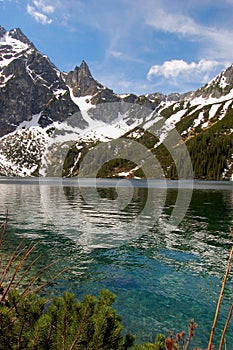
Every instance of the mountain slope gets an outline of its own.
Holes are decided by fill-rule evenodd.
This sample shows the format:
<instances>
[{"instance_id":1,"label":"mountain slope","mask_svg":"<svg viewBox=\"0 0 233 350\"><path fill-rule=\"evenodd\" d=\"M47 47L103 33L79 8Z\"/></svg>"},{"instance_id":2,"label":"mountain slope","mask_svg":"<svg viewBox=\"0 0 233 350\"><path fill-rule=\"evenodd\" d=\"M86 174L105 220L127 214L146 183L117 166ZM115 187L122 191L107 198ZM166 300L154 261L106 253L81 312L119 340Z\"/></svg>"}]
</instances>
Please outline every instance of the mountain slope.
<instances>
[{"instance_id":1,"label":"mountain slope","mask_svg":"<svg viewBox=\"0 0 233 350\"><path fill-rule=\"evenodd\" d=\"M79 108L73 102L70 97L69 91L63 80L60 72L50 61L46 56L37 51L33 44L24 36L20 29L15 29L7 33L1 26L0 47L0 113L1 135L6 134L16 129L19 124L24 121L29 120L35 115L41 114L37 124L42 126L50 123L54 121L62 121L79 110ZM85 122L80 119L80 126L84 128Z\"/></svg>"},{"instance_id":2,"label":"mountain slope","mask_svg":"<svg viewBox=\"0 0 233 350\"><path fill-rule=\"evenodd\" d=\"M147 176L157 176L153 169L146 166L149 154L159 161L160 173L170 178L176 178L180 175L178 171L176 158L182 147L186 144L192 163L195 177L203 179L229 179L233 174L233 66L231 66L198 90L184 94L171 94L167 96L159 92L138 96L132 94L118 95L94 79L88 66L84 61L71 72L60 72L47 56L41 54L19 28L8 32L0 25L0 174L10 176L24 176L53 175L76 176L85 162L86 157L99 147L101 154L94 154L82 169L88 176L99 166L96 176L142 177ZM168 145L169 136L176 130L178 137L176 143Z\"/></svg>"}]
</instances>

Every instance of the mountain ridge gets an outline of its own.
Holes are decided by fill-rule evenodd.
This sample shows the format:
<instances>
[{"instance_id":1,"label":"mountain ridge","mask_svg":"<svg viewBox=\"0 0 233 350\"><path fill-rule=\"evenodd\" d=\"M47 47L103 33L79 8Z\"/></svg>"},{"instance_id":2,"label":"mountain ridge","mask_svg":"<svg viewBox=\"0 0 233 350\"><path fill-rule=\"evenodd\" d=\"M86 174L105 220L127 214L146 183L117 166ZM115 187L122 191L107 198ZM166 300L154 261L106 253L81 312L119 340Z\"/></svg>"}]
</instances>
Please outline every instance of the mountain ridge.
<instances>
[{"instance_id":1,"label":"mountain ridge","mask_svg":"<svg viewBox=\"0 0 233 350\"><path fill-rule=\"evenodd\" d=\"M158 158L165 176L169 178L177 178L176 162L165 148L164 142L172 130L177 130L183 143L187 146L193 166L195 178L212 179L231 179L233 170L233 112L233 69L232 65L212 79L209 83L195 91L182 94L174 93L168 95L158 92L138 96L134 94L117 94L93 78L87 63L83 60L81 64L68 73L62 72L51 62L47 56L39 52L19 28L13 29L8 32L0 25L0 174L6 176L30 176L47 175L43 170L54 165L50 152L58 149L58 143L73 138L63 163L62 175L67 176L77 176L84 156L99 143L125 139L137 142L144 146ZM141 166L126 161L118 162L112 160L99 171L99 176L136 177L144 177ZM150 135L151 127L155 127L162 117L163 122L160 127L158 136ZM119 159L116 153L114 159ZM142 159L141 165L146 162Z\"/></svg>"}]
</instances>

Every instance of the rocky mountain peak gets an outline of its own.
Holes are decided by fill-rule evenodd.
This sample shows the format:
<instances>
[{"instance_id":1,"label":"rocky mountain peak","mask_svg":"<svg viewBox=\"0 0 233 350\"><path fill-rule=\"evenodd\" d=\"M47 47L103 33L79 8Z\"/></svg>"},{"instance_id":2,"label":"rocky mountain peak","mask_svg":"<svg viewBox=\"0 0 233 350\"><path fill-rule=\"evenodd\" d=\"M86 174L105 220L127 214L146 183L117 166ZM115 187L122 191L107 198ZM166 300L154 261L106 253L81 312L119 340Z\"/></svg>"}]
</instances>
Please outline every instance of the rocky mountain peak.
<instances>
[{"instance_id":1,"label":"rocky mountain peak","mask_svg":"<svg viewBox=\"0 0 233 350\"><path fill-rule=\"evenodd\" d=\"M79 70L79 73L84 75L88 76L88 75L93 78L91 74L90 70L87 64L83 59L82 62L79 68L76 66Z\"/></svg>"},{"instance_id":2,"label":"rocky mountain peak","mask_svg":"<svg viewBox=\"0 0 233 350\"><path fill-rule=\"evenodd\" d=\"M28 45L34 47L34 46L26 36L21 30L20 28L16 28L9 31L9 36L14 39L18 40L23 43Z\"/></svg>"},{"instance_id":3,"label":"rocky mountain peak","mask_svg":"<svg viewBox=\"0 0 233 350\"><path fill-rule=\"evenodd\" d=\"M0 122L1 126L0 135L1 136L13 131L22 123L31 121L33 118L37 118L37 124L41 126L45 126L55 121L64 121L70 116L79 111L79 108L71 99L68 88L65 84L58 69L46 56L39 52L18 27L7 32L1 27L0 32L3 36L0 42ZM81 128L87 124L80 117L79 124Z\"/></svg>"},{"instance_id":4,"label":"rocky mountain peak","mask_svg":"<svg viewBox=\"0 0 233 350\"><path fill-rule=\"evenodd\" d=\"M227 68L227 69L223 71L214 78L208 83L189 96L192 98L196 97L211 98L209 97L215 98L219 98L226 95L230 93L233 88L233 65L232 65Z\"/></svg>"},{"instance_id":5,"label":"rocky mountain peak","mask_svg":"<svg viewBox=\"0 0 233 350\"><path fill-rule=\"evenodd\" d=\"M75 97L77 97L89 95L93 95L100 91L100 90L104 89L104 86L94 79L86 62L83 60L79 68L77 65L72 72L71 70L66 76L65 74L64 78L66 83L72 90Z\"/></svg>"},{"instance_id":6,"label":"rocky mountain peak","mask_svg":"<svg viewBox=\"0 0 233 350\"><path fill-rule=\"evenodd\" d=\"M28 39L22 32L20 29L14 29L8 32L2 27L0 27L0 39L1 37L0 44L0 70L1 70L5 67L6 67L12 62L18 58L23 55L25 56L36 48L33 45Z\"/></svg>"}]
</instances>

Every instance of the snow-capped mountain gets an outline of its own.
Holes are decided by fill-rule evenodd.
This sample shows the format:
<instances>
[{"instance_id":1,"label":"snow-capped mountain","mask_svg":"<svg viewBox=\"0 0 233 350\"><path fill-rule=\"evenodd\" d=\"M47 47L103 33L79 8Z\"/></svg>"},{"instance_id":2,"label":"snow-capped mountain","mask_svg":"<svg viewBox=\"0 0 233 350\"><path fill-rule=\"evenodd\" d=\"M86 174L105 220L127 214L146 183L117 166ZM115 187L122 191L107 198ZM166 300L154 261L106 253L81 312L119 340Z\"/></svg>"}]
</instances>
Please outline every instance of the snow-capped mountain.
<instances>
[{"instance_id":1,"label":"snow-capped mountain","mask_svg":"<svg viewBox=\"0 0 233 350\"><path fill-rule=\"evenodd\" d=\"M1 135L4 135L14 130L21 122L28 121L34 116L40 114L38 121L38 125L44 126L50 124L54 121L62 121L79 110L76 104L71 100L68 88L64 82L61 74L57 68L51 63L48 57L39 52L29 40L24 35L19 28L6 32L1 26L0 31L0 99L1 99L0 108ZM80 120L80 127L85 127L85 122Z\"/></svg>"},{"instance_id":2,"label":"snow-capped mountain","mask_svg":"<svg viewBox=\"0 0 233 350\"><path fill-rule=\"evenodd\" d=\"M159 92L138 96L132 94L118 95L93 78L88 66L84 61L71 72L62 72L43 54L38 51L20 29L14 29L8 32L0 26L0 174L10 176L35 176L42 175L59 176L61 173L66 176L74 176L79 173L80 165L86 154L100 144L105 142L110 151L104 148L101 155L101 161L97 160L102 167L97 176L144 177L141 166L145 162L143 158L137 165L138 157L129 159L128 155L119 152L119 148L125 149L135 141L154 154L159 160L165 175L172 179L177 177L176 166L171 149L166 149L166 139L171 131L175 129L180 136L180 143L186 143L192 162L195 178L230 179L233 169L233 65L196 91L183 94L171 94L167 96ZM88 164L87 172L95 168L94 164ZM110 140L116 140L111 147ZM123 157L125 161L118 161Z\"/></svg>"}]
</instances>

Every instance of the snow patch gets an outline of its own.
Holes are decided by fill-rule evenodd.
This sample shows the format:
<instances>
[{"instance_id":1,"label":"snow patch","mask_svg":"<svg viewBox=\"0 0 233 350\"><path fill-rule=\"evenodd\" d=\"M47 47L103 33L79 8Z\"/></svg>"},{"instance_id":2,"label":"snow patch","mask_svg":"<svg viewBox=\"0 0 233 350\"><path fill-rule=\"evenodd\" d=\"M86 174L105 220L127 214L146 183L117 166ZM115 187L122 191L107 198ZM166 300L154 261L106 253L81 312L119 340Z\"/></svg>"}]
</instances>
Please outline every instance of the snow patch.
<instances>
[{"instance_id":1,"label":"snow patch","mask_svg":"<svg viewBox=\"0 0 233 350\"><path fill-rule=\"evenodd\" d=\"M198 118L195 119L193 124L193 128L195 128L201 124L202 120L204 120L204 113L202 110L199 114Z\"/></svg>"},{"instance_id":2,"label":"snow patch","mask_svg":"<svg viewBox=\"0 0 233 350\"><path fill-rule=\"evenodd\" d=\"M7 83L14 75L12 74L7 77L2 75L4 78L1 84L0 83L0 87L5 87Z\"/></svg>"},{"instance_id":3,"label":"snow patch","mask_svg":"<svg viewBox=\"0 0 233 350\"><path fill-rule=\"evenodd\" d=\"M45 83L41 84L48 88L50 88L47 84L46 80L41 76L43 75L39 75L35 73L35 71L30 69L29 65L25 65L27 66L25 67L28 74L30 76L34 83L37 83L38 80L40 80L44 82Z\"/></svg>"},{"instance_id":4,"label":"snow patch","mask_svg":"<svg viewBox=\"0 0 233 350\"><path fill-rule=\"evenodd\" d=\"M88 123L89 127L96 127L98 123L89 116L88 111L91 108L95 108L95 106L90 103L92 97L93 97L92 95L88 95L80 97L75 97L71 88L69 88L70 94L70 96L72 100L79 108L81 112L83 119Z\"/></svg>"},{"instance_id":5,"label":"snow patch","mask_svg":"<svg viewBox=\"0 0 233 350\"><path fill-rule=\"evenodd\" d=\"M11 37L10 33L7 32L1 39L0 37L0 50L2 46L3 47L4 52L1 53L0 67L2 68L8 65L18 57L22 52L26 52L30 51L31 53L31 49L29 45Z\"/></svg>"},{"instance_id":6,"label":"snow patch","mask_svg":"<svg viewBox=\"0 0 233 350\"><path fill-rule=\"evenodd\" d=\"M215 104L211 106L209 113L209 119L211 119L215 116L217 111L221 105L222 104Z\"/></svg>"},{"instance_id":7,"label":"snow patch","mask_svg":"<svg viewBox=\"0 0 233 350\"><path fill-rule=\"evenodd\" d=\"M147 130L148 129L154 125L159 121L163 119L163 117L158 115L159 116L157 116L154 118L145 123L143 127Z\"/></svg>"},{"instance_id":8,"label":"snow patch","mask_svg":"<svg viewBox=\"0 0 233 350\"><path fill-rule=\"evenodd\" d=\"M41 116L41 113L35 115L33 115L31 120L28 121L24 121L18 125L16 130L24 129L32 127L40 127L39 123L38 123Z\"/></svg>"},{"instance_id":9,"label":"snow patch","mask_svg":"<svg viewBox=\"0 0 233 350\"><path fill-rule=\"evenodd\" d=\"M221 114L219 118L219 120L222 120L224 118L229 107L232 102L231 100L230 100L226 102L223 107L220 114Z\"/></svg>"},{"instance_id":10,"label":"snow patch","mask_svg":"<svg viewBox=\"0 0 233 350\"><path fill-rule=\"evenodd\" d=\"M201 106L205 106L211 104L219 103L221 102L225 102L229 100L229 99L233 99L233 88L228 94L219 98L208 97L210 98L197 97L193 99L190 99L190 106L194 106L199 105L201 108Z\"/></svg>"},{"instance_id":11,"label":"snow patch","mask_svg":"<svg viewBox=\"0 0 233 350\"><path fill-rule=\"evenodd\" d=\"M55 94L56 99L58 99L62 96L66 94L68 90L61 89L57 89L53 91L54 96Z\"/></svg>"},{"instance_id":12,"label":"snow patch","mask_svg":"<svg viewBox=\"0 0 233 350\"><path fill-rule=\"evenodd\" d=\"M129 96L130 96L129 92L128 94L118 94L117 96L123 99Z\"/></svg>"},{"instance_id":13,"label":"snow patch","mask_svg":"<svg viewBox=\"0 0 233 350\"><path fill-rule=\"evenodd\" d=\"M90 109L96 107L90 103L92 102L90 102L93 96L92 95L88 95L79 97L75 97L73 93L72 88L69 87L70 96L73 102L78 106L81 111Z\"/></svg>"},{"instance_id":14,"label":"snow patch","mask_svg":"<svg viewBox=\"0 0 233 350\"><path fill-rule=\"evenodd\" d=\"M131 176L134 172L140 168L140 167L138 164L136 167L127 172L119 172L117 175L121 177L127 177ZM138 176L137 178L139 178Z\"/></svg>"},{"instance_id":15,"label":"snow patch","mask_svg":"<svg viewBox=\"0 0 233 350\"><path fill-rule=\"evenodd\" d=\"M220 83L219 81L219 86L222 88L224 88L230 84L226 83L226 77L223 75L221 78Z\"/></svg>"},{"instance_id":16,"label":"snow patch","mask_svg":"<svg viewBox=\"0 0 233 350\"><path fill-rule=\"evenodd\" d=\"M168 124L174 125L179 122L184 115L187 111L187 109L183 109L172 115L167 119L165 123L167 124L165 125L170 125Z\"/></svg>"}]
</instances>

